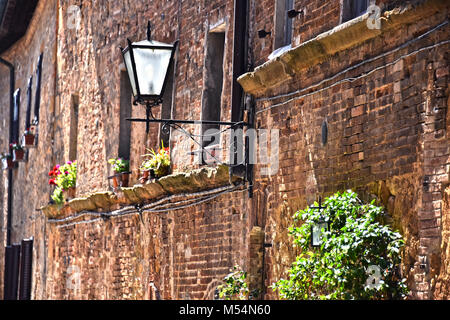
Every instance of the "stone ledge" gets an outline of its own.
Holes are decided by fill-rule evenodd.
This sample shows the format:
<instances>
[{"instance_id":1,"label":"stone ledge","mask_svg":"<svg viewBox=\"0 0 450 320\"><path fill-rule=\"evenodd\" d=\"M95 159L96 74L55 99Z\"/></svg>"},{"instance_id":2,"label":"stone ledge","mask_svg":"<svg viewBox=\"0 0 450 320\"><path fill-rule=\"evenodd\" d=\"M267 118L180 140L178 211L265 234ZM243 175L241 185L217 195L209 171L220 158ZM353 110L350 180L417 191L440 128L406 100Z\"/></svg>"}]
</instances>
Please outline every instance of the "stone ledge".
<instances>
[{"instance_id":1,"label":"stone ledge","mask_svg":"<svg viewBox=\"0 0 450 320\"><path fill-rule=\"evenodd\" d=\"M367 27L368 13L340 25L308 41L257 67L254 71L241 75L237 80L243 88L245 92L258 97L264 96L270 90L292 79L295 75L300 73L308 68L324 61L330 56L355 46L386 32L392 30L400 25L414 22L421 18L428 17L449 7L450 3L446 0L422 0L416 5L407 4L402 7L398 7L392 10L383 12L381 16L381 29L370 29Z\"/></svg>"},{"instance_id":2,"label":"stone ledge","mask_svg":"<svg viewBox=\"0 0 450 320\"><path fill-rule=\"evenodd\" d=\"M90 194L85 197L76 198L69 201L63 205L54 204L45 206L39 209L44 213L46 217L52 219L69 217L83 211L96 212L105 212L117 209L123 206L150 203L165 196L177 194L198 192L223 186L241 180L239 177L234 177L230 180L228 167L221 165L215 168L206 167L186 172L172 174L161 178L158 180L148 181L144 184L138 184L132 187L122 189L116 193L105 191Z\"/></svg>"}]
</instances>

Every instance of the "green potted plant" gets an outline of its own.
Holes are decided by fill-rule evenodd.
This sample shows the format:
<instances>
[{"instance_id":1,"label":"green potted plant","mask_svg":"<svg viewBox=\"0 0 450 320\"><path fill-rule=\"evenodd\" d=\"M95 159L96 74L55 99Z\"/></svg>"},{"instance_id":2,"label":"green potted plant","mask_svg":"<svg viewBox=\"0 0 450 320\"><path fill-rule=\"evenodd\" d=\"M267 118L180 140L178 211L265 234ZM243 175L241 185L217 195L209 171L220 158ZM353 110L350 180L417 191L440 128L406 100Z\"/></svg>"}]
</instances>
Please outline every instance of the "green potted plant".
<instances>
[{"instance_id":1,"label":"green potted plant","mask_svg":"<svg viewBox=\"0 0 450 320\"><path fill-rule=\"evenodd\" d=\"M63 202L75 197L76 190L76 186L77 166L76 161L69 161L62 165L58 165L54 166L52 170L48 173L50 177L49 182L50 185L55 185L56 187L53 193L52 198L57 204L62 204Z\"/></svg>"},{"instance_id":2,"label":"green potted plant","mask_svg":"<svg viewBox=\"0 0 450 320\"><path fill-rule=\"evenodd\" d=\"M13 162L23 162L25 157L25 153L24 149L21 145L16 142L12 143L11 142L10 146L12 150Z\"/></svg>"},{"instance_id":3,"label":"green potted plant","mask_svg":"<svg viewBox=\"0 0 450 320\"><path fill-rule=\"evenodd\" d=\"M2 153L1 155L2 169L5 170L12 169L14 166L13 160L11 155L10 154Z\"/></svg>"},{"instance_id":4,"label":"green potted plant","mask_svg":"<svg viewBox=\"0 0 450 320\"><path fill-rule=\"evenodd\" d=\"M152 149L146 149L151 153L143 155L145 157L150 157L144 161L141 165L141 169L143 173L141 180L149 178L146 172L152 173L153 171L155 177L159 178L169 174L171 162L170 161L170 153L169 148L164 147L163 142L161 148L159 148L158 152Z\"/></svg>"},{"instance_id":5,"label":"green potted plant","mask_svg":"<svg viewBox=\"0 0 450 320\"><path fill-rule=\"evenodd\" d=\"M142 174L140 178L140 183L144 183L149 179L153 179L156 177L153 169L149 160L144 160L141 165L139 169Z\"/></svg>"},{"instance_id":6,"label":"green potted plant","mask_svg":"<svg viewBox=\"0 0 450 320\"><path fill-rule=\"evenodd\" d=\"M129 181L129 176L131 172L129 170L129 160L124 159L120 158L113 158L108 160L108 163L112 165L112 169L116 173L111 177L113 181L113 186L115 189L119 187L128 187Z\"/></svg>"},{"instance_id":7,"label":"green potted plant","mask_svg":"<svg viewBox=\"0 0 450 320\"><path fill-rule=\"evenodd\" d=\"M35 146L35 136L30 129L26 129L22 137L22 146L26 148L34 148Z\"/></svg>"}]
</instances>

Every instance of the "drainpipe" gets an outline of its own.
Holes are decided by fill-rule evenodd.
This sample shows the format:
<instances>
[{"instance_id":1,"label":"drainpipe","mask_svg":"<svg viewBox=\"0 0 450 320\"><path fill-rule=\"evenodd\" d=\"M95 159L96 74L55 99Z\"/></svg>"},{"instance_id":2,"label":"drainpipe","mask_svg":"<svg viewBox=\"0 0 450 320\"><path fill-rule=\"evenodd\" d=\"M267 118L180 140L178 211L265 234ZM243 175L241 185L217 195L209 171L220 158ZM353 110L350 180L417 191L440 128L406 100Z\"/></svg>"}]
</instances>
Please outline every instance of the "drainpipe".
<instances>
[{"instance_id":1,"label":"drainpipe","mask_svg":"<svg viewBox=\"0 0 450 320\"><path fill-rule=\"evenodd\" d=\"M8 169L8 183L7 214L7 246L11 245L12 218L12 213L13 191L13 169ZM13 95L14 97L15 79L15 69L12 63L9 62L0 57L0 62L9 68L10 72L10 119L12 119L14 110L14 100ZM9 141L12 142L13 132L13 128L10 123L9 137Z\"/></svg>"}]
</instances>

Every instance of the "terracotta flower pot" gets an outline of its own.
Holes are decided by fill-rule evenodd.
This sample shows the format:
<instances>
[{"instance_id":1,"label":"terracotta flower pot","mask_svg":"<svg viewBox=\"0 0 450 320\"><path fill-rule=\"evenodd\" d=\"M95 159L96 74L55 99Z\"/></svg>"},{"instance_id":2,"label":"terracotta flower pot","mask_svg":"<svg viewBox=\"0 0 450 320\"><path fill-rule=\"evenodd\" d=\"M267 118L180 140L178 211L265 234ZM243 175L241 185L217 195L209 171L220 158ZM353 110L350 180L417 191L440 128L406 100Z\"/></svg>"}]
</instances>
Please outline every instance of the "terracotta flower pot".
<instances>
[{"instance_id":1,"label":"terracotta flower pot","mask_svg":"<svg viewBox=\"0 0 450 320\"><path fill-rule=\"evenodd\" d=\"M75 198L76 193L76 189L75 187L71 187L68 189L63 191L64 197L67 202L69 200Z\"/></svg>"},{"instance_id":2,"label":"terracotta flower pot","mask_svg":"<svg viewBox=\"0 0 450 320\"><path fill-rule=\"evenodd\" d=\"M113 188L116 189L119 187L119 174L114 174L116 175L112 176L112 180Z\"/></svg>"},{"instance_id":3,"label":"terracotta flower pot","mask_svg":"<svg viewBox=\"0 0 450 320\"><path fill-rule=\"evenodd\" d=\"M13 161L16 162L24 161L24 159L25 153L23 149L13 149Z\"/></svg>"},{"instance_id":4,"label":"terracotta flower pot","mask_svg":"<svg viewBox=\"0 0 450 320\"><path fill-rule=\"evenodd\" d=\"M139 180L140 183L143 184L149 179L150 174L150 170L144 170L143 169L142 174Z\"/></svg>"},{"instance_id":5,"label":"terracotta flower pot","mask_svg":"<svg viewBox=\"0 0 450 320\"><path fill-rule=\"evenodd\" d=\"M14 164L12 158L2 158L2 169L5 170L12 169L14 168Z\"/></svg>"},{"instance_id":6,"label":"terracotta flower pot","mask_svg":"<svg viewBox=\"0 0 450 320\"><path fill-rule=\"evenodd\" d=\"M112 181L113 189L115 189L115 190L121 187L128 187L129 183L129 177L131 172L123 172L121 173L115 173L113 176L109 177Z\"/></svg>"},{"instance_id":7,"label":"terracotta flower pot","mask_svg":"<svg viewBox=\"0 0 450 320\"><path fill-rule=\"evenodd\" d=\"M27 148L34 148L35 146L35 135L31 133L27 133L29 134L24 134L22 138L22 145Z\"/></svg>"},{"instance_id":8,"label":"terracotta flower pot","mask_svg":"<svg viewBox=\"0 0 450 320\"><path fill-rule=\"evenodd\" d=\"M127 172L123 172L125 173L121 173L120 176L121 187L128 187L129 182L129 178L130 174Z\"/></svg>"},{"instance_id":9,"label":"terracotta flower pot","mask_svg":"<svg viewBox=\"0 0 450 320\"><path fill-rule=\"evenodd\" d=\"M152 170L148 169L150 170L146 170L142 171L142 178L147 179L148 179L150 175L150 171Z\"/></svg>"}]
</instances>

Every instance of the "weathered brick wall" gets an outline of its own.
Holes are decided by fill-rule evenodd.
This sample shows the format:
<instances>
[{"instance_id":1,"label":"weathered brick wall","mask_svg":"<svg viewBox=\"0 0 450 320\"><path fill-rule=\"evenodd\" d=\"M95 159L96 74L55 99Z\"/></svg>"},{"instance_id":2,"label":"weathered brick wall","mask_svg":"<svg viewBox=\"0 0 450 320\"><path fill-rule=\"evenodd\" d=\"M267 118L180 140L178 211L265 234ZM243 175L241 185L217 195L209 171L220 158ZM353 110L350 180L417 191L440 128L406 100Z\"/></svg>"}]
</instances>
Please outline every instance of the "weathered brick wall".
<instances>
[{"instance_id":1,"label":"weathered brick wall","mask_svg":"<svg viewBox=\"0 0 450 320\"><path fill-rule=\"evenodd\" d=\"M325 196L339 190L355 189L366 199L377 198L391 216L386 219L402 232L407 241L403 270L414 298L446 297L442 294L434 294L435 286L445 286L437 276L447 273L445 232L442 228L442 220L448 213L444 206L442 195L449 180L449 169L448 100L448 25L443 25L422 38L416 38L446 20L446 14L437 14L431 19L424 19L337 54L321 64L313 66L287 83L271 89L267 98L257 99L257 128L280 128L279 172L270 178L259 175L262 166L256 166L257 182L256 212L266 231L266 238L274 243L273 249L268 250L266 284L269 285L283 275L296 253L287 237L286 229L294 212L312 202L320 195ZM321 127L324 120L328 122L328 143L324 146L321 141ZM293 94L277 98L277 94L293 92ZM276 297L270 291L267 297ZM381 55L378 59L364 60Z\"/></svg>"},{"instance_id":2,"label":"weathered brick wall","mask_svg":"<svg viewBox=\"0 0 450 320\"><path fill-rule=\"evenodd\" d=\"M233 1L208 2L201 5L194 1L177 3L165 2L150 4L146 1L120 2L101 1L96 3L84 2L81 8L81 21L78 29L68 27L62 22L59 29L58 63L59 77L58 91L61 108L67 108L70 104L71 95L75 93L80 96L79 113L79 128L83 130L78 135L78 152L79 174L77 194L81 195L90 191L102 190L108 187L107 176L112 174L106 163L107 159L117 156L120 90L120 66L123 60L118 46L126 46L126 38L136 41L145 38L147 21L151 20L153 26L152 37L156 40L171 43L179 38L178 60L175 72L175 97L173 118L200 120L204 72L203 68L206 34L212 26L222 22L226 23L226 38L224 64L225 72L221 116L225 121L230 119L230 104L233 22ZM133 123L131 137L131 168L133 172L132 182L137 181L137 169L147 148L154 148L158 146L159 126L154 123L148 136L144 132L145 125L141 123ZM179 156L173 158L173 169L177 171L189 168L198 163L187 152L197 150L198 146L181 134L173 132L171 147ZM70 5L81 5L72 1L61 1L60 10L63 22ZM146 117L143 106L134 106L132 116L136 118ZM66 147L69 143L69 129L66 125L61 137ZM200 125L185 128L200 135ZM65 113L62 120L65 124L69 123L69 114ZM63 157L69 161L67 146ZM155 108L155 116L159 115L159 109Z\"/></svg>"},{"instance_id":3,"label":"weathered brick wall","mask_svg":"<svg viewBox=\"0 0 450 320\"><path fill-rule=\"evenodd\" d=\"M318 196L349 188L357 189L365 199L376 198L387 208L389 221L401 230L407 240L403 271L407 276L414 298L448 297L448 202L442 201L449 173L448 43L448 26L442 27L422 38L417 37L446 19L447 12L409 24L330 57L324 62L304 70L290 81L268 91L269 100L257 100L256 128L280 128L279 170L273 177L260 176L262 165L255 166L256 182L252 201L243 191L223 195L210 202L180 210L155 214L131 215L78 223L46 223L43 214L35 210L46 204L51 193L46 174L54 164L69 161L71 96L79 96L77 196L108 189L107 177L112 173L106 161L118 153L119 130L121 53L117 47L126 45L126 38L136 41L145 38L147 20L152 20L154 39L168 43L180 39L175 71L173 117L180 119L200 119L204 78L205 42L209 28L224 21L226 35L221 120L230 120L233 31L233 1L74 1L41 1L27 35L2 56L17 64L17 86L22 88L21 131L24 123L26 82L35 69L38 55L44 52L39 149L31 151L29 161L15 170L14 241L33 235L35 240L34 298L150 299L155 297L149 285L153 280L164 299L211 298L220 279L237 263L251 272L255 282L259 282L258 270L264 269L263 279L268 286L282 275L297 253L286 235L293 213L311 203ZM340 24L341 1L295 1L295 9L305 8L305 16L293 20L293 44L298 45ZM275 0L250 1L249 51L251 65L262 65L273 50ZM159 127L153 124L147 136L144 124L133 123L131 135L131 155L132 185L137 179L137 168L146 147L157 147ZM180 133L172 132L170 148L175 172L197 167L196 157L186 154L199 148ZM249 260L262 255L251 250L249 231L255 225L263 228L266 243L272 243L274 247L265 249L264 262ZM7 147L9 108L0 108L0 146ZM81 13L79 28L68 26L68 7L77 4ZM74 269L69 266L79 267L81 274L81 291L66 288ZM327 145L321 145L321 125L326 117L329 130ZM8 91L7 70L1 68L0 88ZM135 105L132 117L145 117L144 108ZM0 207L5 208L6 189L0 187ZM256 32L262 28L273 33L260 40ZM187 130L199 135L201 126L185 126ZM0 105L9 105L8 96L1 96ZM286 97L274 97L294 90L299 92ZM266 298L276 298L275 294L268 288ZM228 142L224 136L221 143L226 152ZM2 174L0 182L4 187L6 175ZM0 282L4 270L0 260ZM3 221L0 236L4 239ZM398 1L382 1L391 5Z\"/></svg>"},{"instance_id":4,"label":"weathered brick wall","mask_svg":"<svg viewBox=\"0 0 450 320\"><path fill-rule=\"evenodd\" d=\"M224 74L221 103L222 103L221 116L221 121L231 121L231 93L233 38L233 1L207 1L203 3L196 1L185 1L181 3L178 25L178 31L180 43L177 59L177 70L175 74L175 99L173 118L180 119L200 120L202 105L203 83L205 79L205 68L204 70L207 34L213 26L225 23L225 45L223 66ZM198 165L199 161L196 156L188 156L187 153L199 150L199 146L193 143L189 138L177 132L173 132L171 140L174 154L180 155L173 159L175 170L181 171ZM201 125L184 126L187 131L197 134L201 134ZM228 141L222 136L220 143L223 149L227 150ZM224 152L224 162L228 153Z\"/></svg>"},{"instance_id":5,"label":"weathered brick wall","mask_svg":"<svg viewBox=\"0 0 450 320\"><path fill-rule=\"evenodd\" d=\"M449 294L450 284L449 273L450 275L450 250L449 241L450 237L449 233L450 229L450 189L448 184L444 191L443 209L442 220L442 229L441 258L441 263L442 263L439 274L436 284L435 296L436 298L448 300L450 298Z\"/></svg>"},{"instance_id":6,"label":"weathered brick wall","mask_svg":"<svg viewBox=\"0 0 450 320\"><path fill-rule=\"evenodd\" d=\"M301 1L295 1L295 10L303 10L303 16L298 16L293 21L294 26L293 41L298 44L311 39L321 33L329 30L338 25L341 20L341 13L343 2L341 1L308 1L305 0Z\"/></svg>"},{"instance_id":7,"label":"weathered brick wall","mask_svg":"<svg viewBox=\"0 0 450 320\"><path fill-rule=\"evenodd\" d=\"M126 37L137 40L145 37L145 25L150 18L154 27L153 37L161 41L171 42L180 39L176 77L175 109L183 112L174 112L174 118L200 119L205 35L211 26L222 22L226 23L226 50L224 62L225 73L222 117L229 121L232 50L232 23L233 1L200 4L193 2L172 3L168 2L149 3L145 1L121 2L104 1L100 2L55 1L40 3L24 43L17 43L4 54L5 58L16 57L17 61L12 61L19 67L16 73L17 85L25 93L27 77L35 70L38 54L44 53L41 105L40 139L38 149L31 151L29 161L17 170L14 213L16 211L13 241L19 241L21 237L33 235L35 239L36 273L33 288L39 291L34 298L45 298L45 284L38 274L41 269L53 270L52 266L46 264L44 240L42 225L30 234L30 218L43 223L44 217L34 211L46 204L52 191L47 182L47 173L54 164L69 160L69 152L71 140L70 131L72 95L79 96L78 140L77 157L79 168L77 182L77 195L108 189L107 177L112 173L105 160L117 156L120 91L119 87L122 58L118 47L126 45ZM137 181L137 168L147 147L157 147L159 126L152 126L150 133L146 136L143 124L133 124L131 135L131 167L133 171L132 184ZM180 158L174 158L174 170L178 169L178 163L184 164L181 169L192 168L193 158L182 151ZM75 5L80 9L79 24L74 20L69 7ZM133 117L144 117L143 107L133 107ZM172 149L176 150L177 143L188 138L174 135ZM84 255L85 247L78 247L73 256ZM24 119L24 97L22 93L21 119ZM23 187L24 181L34 181L29 186L32 190ZM8 133L8 122L4 121L2 131ZM7 88L7 78L2 77L2 88ZM8 105L8 97L2 97L2 104ZM189 143L188 150L198 149ZM228 267L221 265L221 274ZM24 171L23 166L34 169ZM58 296L50 292L47 296Z\"/></svg>"}]
</instances>

